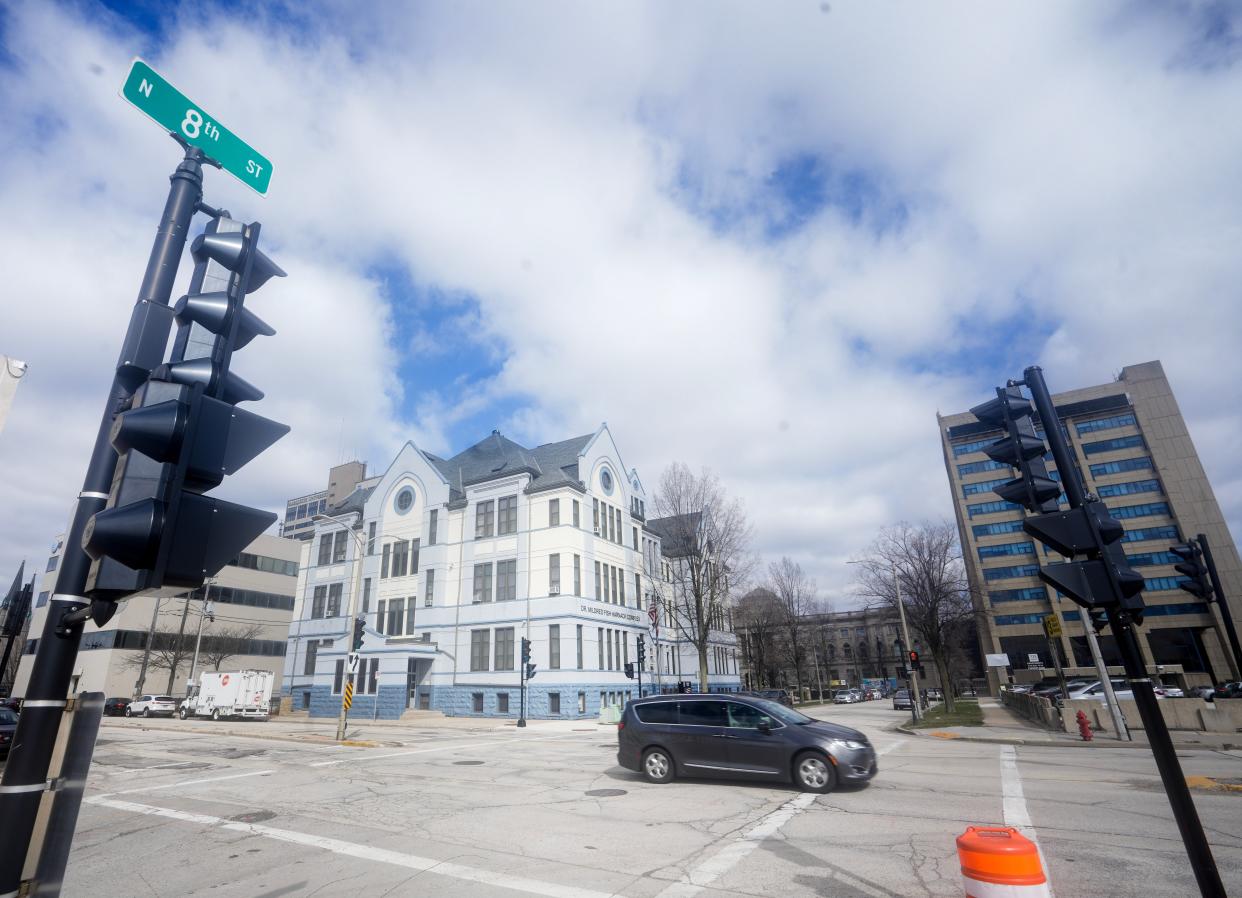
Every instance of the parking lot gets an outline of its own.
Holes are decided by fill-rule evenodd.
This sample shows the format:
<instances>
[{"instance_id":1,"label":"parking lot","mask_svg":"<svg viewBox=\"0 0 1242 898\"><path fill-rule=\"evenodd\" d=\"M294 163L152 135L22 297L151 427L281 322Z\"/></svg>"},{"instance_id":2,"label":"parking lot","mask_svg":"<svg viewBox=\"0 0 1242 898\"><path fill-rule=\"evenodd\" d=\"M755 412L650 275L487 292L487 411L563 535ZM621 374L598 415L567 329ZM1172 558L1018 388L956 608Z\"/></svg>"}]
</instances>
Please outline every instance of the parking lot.
<instances>
[{"instance_id":1,"label":"parking lot","mask_svg":"<svg viewBox=\"0 0 1242 898\"><path fill-rule=\"evenodd\" d=\"M356 748L265 739L265 723L226 724L108 720L102 729L63 894L260 896L364 894L474 896L529 894L583 898L606 895L961 896L954 839L969 824L1016 823L1036 835L1058 895L1185 896L1194 887L1149 754L1137 749L1028 748L907 736L891 728L906 717L885 701L818 708L814 714L864 729L880 753L878 777L868 786L813 797L790 787L685 779L658 787L615 765L616 730L589 722L534 722L524 731L492 721L455 721L384 733L392 744ZM1227 885L1242 892L1242 839L1235 835L1242 793L1196 790L1195 797ZM1186 773L1222 782L1242 776L1242 757L1236 752L1181 752Z\"/></svg>"}]
</instances>

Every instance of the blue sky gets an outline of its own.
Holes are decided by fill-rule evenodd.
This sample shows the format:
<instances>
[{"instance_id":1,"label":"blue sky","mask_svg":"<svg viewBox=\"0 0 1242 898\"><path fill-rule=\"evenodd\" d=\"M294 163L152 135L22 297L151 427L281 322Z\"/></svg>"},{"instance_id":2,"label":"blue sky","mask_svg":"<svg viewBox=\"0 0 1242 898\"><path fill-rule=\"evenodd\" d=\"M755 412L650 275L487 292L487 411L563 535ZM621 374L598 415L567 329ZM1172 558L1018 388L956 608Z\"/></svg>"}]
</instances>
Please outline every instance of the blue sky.
<instances>
[{"instance_id":1,"label":"blue sky","mask_svg":"<svg viewBox=\"0 0 1242 898\"><path fill-rule=\"evenodd\" d=\"M765 560L788 554L812 572L828 595L848 599L849 559L884 525L951 514L934 413L965 410L1031 363L1043 364L1055 390L1107 381L1125 365L1161 358L1235 535L1242 524L1240 383L1242 138L1238 15L1229 4L948 3L892 10L870 3L383 3L209 4L26 1L0 12L1 201L0 250L11 298L0 317L0 350L32 365L0 443L0 506L22 510L0 524L0 572L39 557L64 525L176 152L117 92L132 57L140 56L274 161L271 195L261 200L222 173L208 173L206 200L263 223L266 249L291 275L256 294L254 308L279 334L236 357L235 369L268 393L260 409L294 431L222 488L222 494L274 508L323 482L328 466L356 454L382 469L407 438L436 453L454 453L496 428L529 445L592 431L605 420L649 487L671 461L711 467L748 506Z\"/></svg>"}]
</instances>

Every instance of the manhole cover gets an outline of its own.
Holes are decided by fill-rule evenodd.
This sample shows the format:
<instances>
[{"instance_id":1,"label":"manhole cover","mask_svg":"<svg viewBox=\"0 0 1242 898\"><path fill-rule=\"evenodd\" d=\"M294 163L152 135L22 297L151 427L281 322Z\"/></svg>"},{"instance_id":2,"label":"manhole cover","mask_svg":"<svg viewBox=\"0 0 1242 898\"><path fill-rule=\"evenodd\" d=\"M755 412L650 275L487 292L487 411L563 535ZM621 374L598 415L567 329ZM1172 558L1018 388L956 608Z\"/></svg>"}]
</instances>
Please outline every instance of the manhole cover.
<instances>
[{"instance_id":1,"label":"manhole cover","mask_svg":"<svg viewBox=\"0 0 1242 898\"><path fill-rule=\"evenodd\" d=\"M484 764L484 761L476 760L465 760L461 761L453 762L456 766L479 766Z\"/></svg>"},{"instance_id":2,"label":"manhole cover","mask_svg":"<svg viewBox=\"0 0 1242 898\"><path fill-rule=\"evenodd\" d=\"M586 791L584 794L589 797L612 797L621 796L627 794L627 790L617 789L598 789Z\"/></svg>"},{"instance_id":3,"label":"manhole cover","mask_svg":"<svg viewBox=\"0 0 1242 898\"><path fill-rule=\"evenodd\" d=\"M249 812L237 815L229 818L232 822L251 823L257 823L272 819L277 816L275 812L264 810Z\"/></svg>"}]
</instances>

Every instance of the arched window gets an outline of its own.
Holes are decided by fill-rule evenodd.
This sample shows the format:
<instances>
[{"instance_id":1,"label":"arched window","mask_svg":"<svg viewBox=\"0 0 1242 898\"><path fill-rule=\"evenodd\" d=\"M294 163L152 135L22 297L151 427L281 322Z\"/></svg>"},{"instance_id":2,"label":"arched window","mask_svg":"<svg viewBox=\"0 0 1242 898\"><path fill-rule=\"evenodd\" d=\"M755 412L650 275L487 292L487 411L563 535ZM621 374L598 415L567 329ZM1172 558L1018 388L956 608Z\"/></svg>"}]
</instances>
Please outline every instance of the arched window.
<instances>
[{"instance_id":1,"label":"arched window","mask_svg":"<svg viewBox=\"0 0 1242 898\"><path fill-rule=\"evenodd\" d=\"M851 644L847 643L843 645L843 652L846 657L852 657L852 649Z\"/></svg>"},{"instance_id":2,"label":"arched window","mask_svg":"<svg viewBox=\"0 0 1242 898\"><path fill-rule=\"evenodd\" d=\"M868 659L868 647L866 642L859 642L858 649L858 657L862 659Z\"/></svg>"}]
</instances>

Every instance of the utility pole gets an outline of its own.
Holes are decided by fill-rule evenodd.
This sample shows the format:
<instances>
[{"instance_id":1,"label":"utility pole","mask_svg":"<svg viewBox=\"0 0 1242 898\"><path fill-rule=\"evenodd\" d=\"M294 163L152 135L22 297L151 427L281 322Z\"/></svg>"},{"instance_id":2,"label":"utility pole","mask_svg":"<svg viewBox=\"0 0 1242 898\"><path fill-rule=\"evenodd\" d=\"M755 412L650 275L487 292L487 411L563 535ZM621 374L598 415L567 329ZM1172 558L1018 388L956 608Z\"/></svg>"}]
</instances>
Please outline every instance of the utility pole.
<instances>
[{"instance_id":1,"label":"utility pole","mask_svg":"<svg viewBox=\"0 0 1242 898\"><path fill-rule=\"evenodd\" d=\"M203 605L200 610L194 652L191 667L187 679L187 697L193 686L201 644L204 617L210 617L214 623L214 616L210 603L210 587L214 583L214 579L205 580Z\"/></svg>"},{"instance_id":2,"label":"utility pole","mask_svg":"<svg viewBox=\"0 0 1242 898\"><path fill-rule=\"evenodd\" d=\"M163 598L157 595L150 624L145 642L144 651L138 677L133 692L133 698L137 699L142 695L158 618Z\"/></svg>"},{"instance_id":3,"label":"utility pole","mask_svg":"<svg viewBox=\"0 0 1242 898\"><path fill-rule=\"evenodd\" d=\"M903 600L901 595L898 571L895 563L892 568L896 601L900 616L900 620L907 653L913 649L910 641ZM921 719L920 697L918 683L918 673L912 666L907 664L911 686L912 712L913 721L917 723Z\"/></svg>"},{"instance_id":4,"label":"utility pole","mask_svg":"<svg viewBox=\"0 0 1242 898\"><path fill-rule=\"evenodd\" d=\"M168 696L172 694L175 681L175 675L182 659L182 651L185 627L192 594L183 593L184 604L174 651L171 657L168 684L165 692Z\"/></svg>"}]
</instances>

